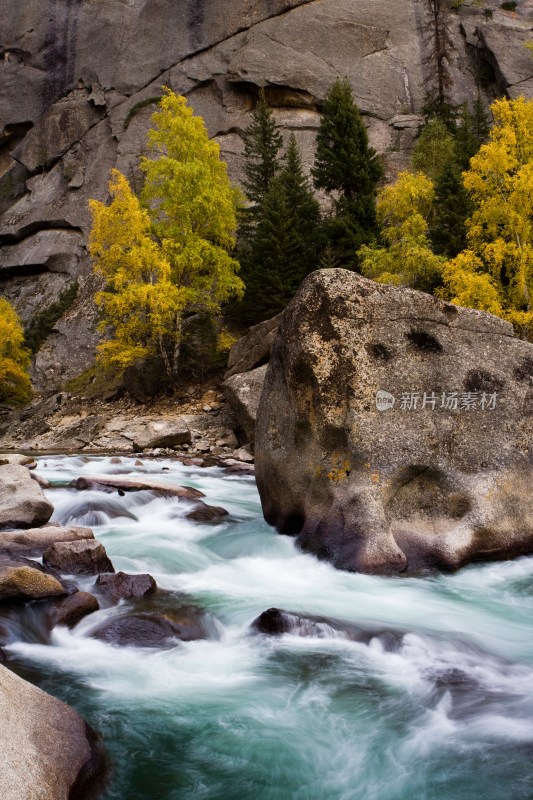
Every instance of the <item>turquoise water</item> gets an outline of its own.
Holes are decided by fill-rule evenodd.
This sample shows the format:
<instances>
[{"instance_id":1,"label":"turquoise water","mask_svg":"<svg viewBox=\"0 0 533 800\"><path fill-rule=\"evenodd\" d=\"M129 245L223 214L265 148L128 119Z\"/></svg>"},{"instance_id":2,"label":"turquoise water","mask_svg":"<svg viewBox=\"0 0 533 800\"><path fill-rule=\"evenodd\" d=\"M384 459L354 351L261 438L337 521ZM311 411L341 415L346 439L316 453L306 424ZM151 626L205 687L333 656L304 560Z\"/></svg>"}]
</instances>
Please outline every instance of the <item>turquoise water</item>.
<instances>
[{"instance_id":1,"label":"turquoise water","mask_svg":"<svg viewBox=\"0 0 533 800\"><path fill-rule=\"evenodd\" d=\"M227 476L219 469L193 469L163 458L135 467L131 458L116 466L107 458L41 457L38 472L57 486L47 492L56 509L54 520L91 523L118 570L152 573L161 587L171 591L165 602L195 604L211 613L213 638L159 650L114 647L89 637L91 630L118 610L107 608L82 621L73 631L55 627L48 645L28 633L8 648L17 669L77 708L102 735L113 765L106 800L478 800L533 799L533 558L470 567L454 575L413 578L386 578L344 573L297 551L291 538L276 535L263 521L254 480ZM231 514L221 525L206 525L185 520L186 502L158 497L147 491L121 497L64 488L72 476L116 473L154 474L171 482L201 488L209 504L224 506ZM248 626L261 612L273 606L348 622L363 630L362 641L353 641L324 625L316 637L303 637L294 632L277 638L252 634ZM90 589L94 579L85 579L84 588Z\"/></svg>"}]
</instances>

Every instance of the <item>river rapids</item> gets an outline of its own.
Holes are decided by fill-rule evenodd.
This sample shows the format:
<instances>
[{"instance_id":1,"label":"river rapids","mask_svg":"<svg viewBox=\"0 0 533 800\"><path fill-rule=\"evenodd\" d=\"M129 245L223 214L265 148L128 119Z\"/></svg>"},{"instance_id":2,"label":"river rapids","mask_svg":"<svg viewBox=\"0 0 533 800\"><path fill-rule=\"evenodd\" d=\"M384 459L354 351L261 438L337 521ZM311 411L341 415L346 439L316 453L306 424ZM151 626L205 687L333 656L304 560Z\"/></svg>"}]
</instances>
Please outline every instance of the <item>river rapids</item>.
<instances>
[{"instance_id":1,"label":"river rapids","mask_svg":"<svg viewBox=\"0 0 533 800\"><path fill-rule=\"evenodd\" d=\"M264 523L255 483L252 477L230 476L220 468L191 468L169 459L112 462L110 458L52 457L39 457L37 473L53 484L46 493L56 509L52 521L90 525L118 570L130 573L150 572L171 601L203 608L210 619L210 638L161 649L118 647L90 637L92 629L127 608L126 601L88 616L72 630L56 626L46 638L28 609L25 618L4 620L10 631L8 651L13 669L76 708L101 735L112 766L104 800L516 800L533 798L533 558L471 566L453 575L394 578L345 573L298 551L290 537L278 535ZM73 478L94 474L147 475L203 490L207 504L225 507L230 514L216 525L186 520L187 502L145 491L121 495L67 488ZM274 637L251 631L250 623L270 607L330 619ZM82 578L79 587L91 591L95 578ZM350 638L342 625L361 634Z\"/></svg>"}]
</instances>

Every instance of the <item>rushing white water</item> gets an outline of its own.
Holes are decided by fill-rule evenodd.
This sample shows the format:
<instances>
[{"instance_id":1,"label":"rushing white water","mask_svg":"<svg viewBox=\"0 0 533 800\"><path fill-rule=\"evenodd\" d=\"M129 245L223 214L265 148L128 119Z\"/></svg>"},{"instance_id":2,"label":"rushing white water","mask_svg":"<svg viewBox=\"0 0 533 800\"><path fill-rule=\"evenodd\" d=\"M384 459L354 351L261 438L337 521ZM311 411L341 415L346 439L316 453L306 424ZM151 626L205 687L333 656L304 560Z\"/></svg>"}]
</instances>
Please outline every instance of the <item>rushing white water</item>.
<instances>
[{"instance_id":1,"label":"rushing white water","mask_svg":"<svg viewBox=\"0 0 533 800\"><path fill-rule=\"evenodd\" d=\"M81 710L103 737L114 766L105 798L176 800L463 800L515 800L533 797L533 559L474 566L454 575L413 578L386 578L344 573L297 551L291 538L277 535L263 522L254 480L226 476L221 469L188 468L171 460L147 460L137 467L131 458L114 465L109 458L42 457L37 471L56 486L47 492L55 507L54 520L90 524L104 544L117 570L152 573L171 602L199 606L212 616L211 638L160 650L113 646L90 637L103 620L124 612L129 604L102 609L70 630L56 626L48 644L30 628L20 629L8 649L19 669ZM208 525L184 519L191 503L145 491L121 495L65 488L73 477L102 474L139 475L147 473L172 483L194 486L205 492L207 504L224 506L231 514L220 524ZM298 630L274 638L250 632L250 622L273 605L293 612L330 618L333 623L309 624L306 637ZM343 621L361 632L357 638L344 633ZM81 581L91 591L93 578Z\"/></svg>"}]
</instances>

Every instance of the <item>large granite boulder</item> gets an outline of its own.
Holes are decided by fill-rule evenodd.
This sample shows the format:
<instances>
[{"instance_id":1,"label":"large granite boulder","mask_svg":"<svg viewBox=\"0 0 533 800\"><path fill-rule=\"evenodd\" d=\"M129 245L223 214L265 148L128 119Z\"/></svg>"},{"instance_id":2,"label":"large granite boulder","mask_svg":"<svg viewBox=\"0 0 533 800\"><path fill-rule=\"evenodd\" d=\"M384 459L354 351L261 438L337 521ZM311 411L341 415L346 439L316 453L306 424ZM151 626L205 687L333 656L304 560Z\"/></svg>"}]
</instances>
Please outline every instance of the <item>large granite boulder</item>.
<instances>
[{"instance_id":1,"label":"large granite boulder","mask_svg":"<svg viewBox=\"0 0 533 800\"><path fill-rule=\"evenodd\" d=\"M26 556L41 556L48 547L58 542L67 542L83 540L94 540L94 533L90 528L78 526L63 526L52 524L47 526L19 531L10 531L0 532L0 551L12 554L20 554Z\"/></svg>"},{"instance_id":2,"label":"large granite boulder","mask_svg":"<svg viewBox=\"0 0 533 800\"><path fill-rule=\"evenodd\" d=\"M2 755L2 766L0 770L0 797L4 800L65 800L82 797L84 792L94 784L102 769L103 761L101 750L96 734L73 709L22 679L4 667L0 665L0 751Z\"/></svg>"},{"instance_id":3,"label":"large granite boulder","mask_svg":"<svg viewBox=\"0 0 533 800\"><path fill-rule=\"evenodd\" d=\"M514 337L511 325L489 314L457 307L416 291L383 286L341 269L312 272L284 313L267 373L256 425L256 475L266 520L282 532L296 535L300 546L344 569L377 573L394 573L431 567L454 569L474 559L503 558L533 552L532 472L533 394L533 345Z\"/></svg>"},{"instance_id":4,"label":"large granite boulder","mask_svg":"<svg viewBox=\"0 0 533 800\"><path fill-rule=\"evenodd\" d=\"M46 524L53 513L53 507L45 497L41 488L36 481L32 480L30 473L27 468L19 464L2 464L0 468L0 530L8 528L27 528Z\"/></svg>"},{"instance_id":5,"label":"large granite boulder","mask_svg":"<svg viewBox=\"0 0 533 800\"><path fill-rule=\"evenodd\" d=\"M225 375L226 379L239 373L247 372L268 363L271 349L281 318L281 313L274 317L251 327L248 332L237 341L230 350L228 361L228 368Z\"/></svg>"}]
</instances>

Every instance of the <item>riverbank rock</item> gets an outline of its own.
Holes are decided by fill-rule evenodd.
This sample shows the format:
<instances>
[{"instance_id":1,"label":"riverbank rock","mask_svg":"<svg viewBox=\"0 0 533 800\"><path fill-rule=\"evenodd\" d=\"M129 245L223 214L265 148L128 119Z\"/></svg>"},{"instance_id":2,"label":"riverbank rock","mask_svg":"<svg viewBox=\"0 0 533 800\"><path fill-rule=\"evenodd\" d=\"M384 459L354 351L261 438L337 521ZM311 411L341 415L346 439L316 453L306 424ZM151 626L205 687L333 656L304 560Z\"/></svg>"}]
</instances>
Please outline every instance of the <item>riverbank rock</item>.
<instances>
[{"instance_id":1,"label":"riverbank rock","mask_svg":"<svg viewBox=\"0 0 533 800\"><path fill-rule=\"evenodd\" d=\"M120 571L113 574L103 574L98 576L95 585L102 593L114 600L138 598L142 598L155 593L157 590L157 585L155 580L150 574L144 574L130 575Z\"/></svg>"},{"instance_id":2,"label":"riverbank rock","mask_svg":"<svg viewBox=\"0 0 533 800\"><path fill-rule=\"evenodd\" d=\"M86 616L98 610L100 606L97 599L91 594L87 592L78 591L60 602L52 611L50 615L50 620L53 625L61 625L69 627L73 627L82 619Z\"/></svg>"},{"instance_id":3,"label":"riverbank rock","mask_svg":"<svg viewBox=\"0 0 533 800\"><path fill-rule=\"evenodd\" d=\"M66 542L82 540L94 540L94 533L90 528L74 526L62 527L58 525L50 525L39 528L34 528L21 531L10 531L0 532L0 552L6 552L10 554L22 554L33 557L42 555L46 549L56 542Z\"/></svg>"},{"instance_id":4,"label":"riverbank rock","mask_svg":"<svg viewBox=\"0 0 533 800\"><path fill-rule=\"evenodd\" d=\"M221 507L211 506L200 501L196 505L194 509L186 514L186 519L187 519L204 523L219 523L224 517L228 516L228 511Z\"/></svg>"},{"instance_id":5,"label":"riverbank rock","mask_svg":"<svg viewBox=\"0 0 533 800\"><path fill-rule=\"evenodd\" d=\"M46 524L50 518L54 510L52 505L45 497L42 490L36 481L32 480L30 473L25 466L16 463L0 465L0 530L8 528L31 528Z\"/></svg>"},{"instance_id":6,"label":"riverbank rock","mask_svg":"<svg viewBox=\"0 0 533 800\"><path fill-rule=\"evenodd\" d=\"M65 800L82 797L84 791L93 785L103 771L103 758L97 735L73 709L25 681L4 667L0 665L0 751L2 755L2 765L0 771L0 797L4 800Z\"/></svg>"},{"instance_id":7,"label":"riverbank rock","mask_svg":"<svg viewBox=\"0 0 533 800\"><path fill-rule=\"evenodd\" d=\"M510 324L486 313L460 308L423 293L377 284L343 269L312 272L284 313L265 380L256 429L256 472L265 518L281 532L295 535L300 546L343 569L386 574L430 568L453 569L475 559L502 558L533 552L533 493L531 475L533 420L533 345L515 338Z\"/></svg>"},{"instance_id":8,"label":"riverbank rock","mask_svg":"<svg viewBox=\"0 0 533 800\"><path fill-rule=\"evenodd\" d=\"M114 568L102 543L96 540L83 541L58 542L50 546L43 554L43 564L65 574L86 575L92 575L101 573L114 572Z\"/></svg>"}]
</instances>

